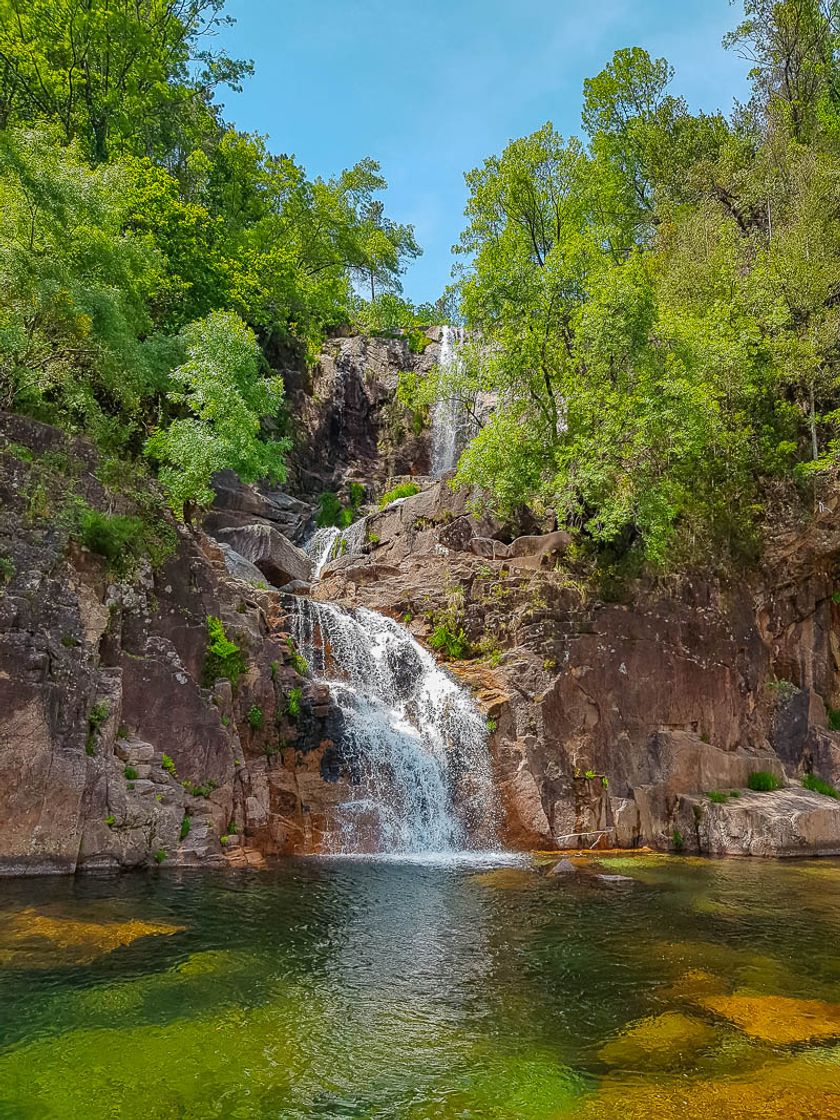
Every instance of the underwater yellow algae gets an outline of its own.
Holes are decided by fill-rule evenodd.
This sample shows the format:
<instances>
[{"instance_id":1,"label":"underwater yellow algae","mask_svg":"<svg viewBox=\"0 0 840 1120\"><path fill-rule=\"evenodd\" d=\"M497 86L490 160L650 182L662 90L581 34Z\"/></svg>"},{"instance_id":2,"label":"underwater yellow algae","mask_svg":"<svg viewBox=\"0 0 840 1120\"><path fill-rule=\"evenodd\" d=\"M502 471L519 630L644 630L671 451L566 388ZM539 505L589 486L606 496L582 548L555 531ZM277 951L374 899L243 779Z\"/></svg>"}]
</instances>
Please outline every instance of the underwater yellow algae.
<instances>
[{"instance_id":1,"label":"underwater yellow algae","mask_svg":"<svg viewBox=\"0 0 840 1120\"><path fill-rule=\"evenodd\" d=\"M153 923L136 919L120 921L96 921L48 915L27 907L6 918L0 925L0 964L31 968L48 968L64 963L84 964L144 937L155 936L169 936L183 931L187 927L165 923Z\"/></svg>"},{"instance_id":2,"label":"underwater yellow algae","mask_svg":"<svg viewBox=\"0 0 840 1120\"><path fill-rule=\"evenodd\" d=\"M699 1005L728 1020L749 1036L776 1045L786 1045L840 1037L840 1005L817 1000L738 992L731 995L716 995L700 997L697 1001Z\"/></svg>"},{"instance_id":3,"label":"underwater yellow algae","mask_svg":"<svg viewBox=\"0 0 840 1120\"><path fill-rule=\"evenodd\" d=\"M643 1019L631 1024L600 1048L599 1057L607 1064L624 1068L663 1068L681 1063L693 1057L699 1051L713 1044L718 1036L716 1030L707 1024L678 1012L672 1011Z\"/></svg>"},{"instance_id":4,"label":"underwater yellow algae","mask_svg":"<svg viewBox=\"0 0 840 1120\"><path fill-rule=\"evenodd\" d=\"M701 968L691 968L678 978L666 988L658 990L657 995L663 998L695 1002L701 996L720 994L727 992L729 987L724 979L708 970Z\"/></svg>"},{"instance_id":5,"label":"underwater yellow algae","mask_svg":"<svg viewBox=\"0 0 840 1120\"><path fill-rule=\"evenodd\" d=\"M631 1084L616 1081L604 1086L573 1114L573 1120L840 1120L840 1091L816 1087L789 1086L757 1079L746 1081L683 1081L679 1084Z\"/></svg>"}]
</instances>

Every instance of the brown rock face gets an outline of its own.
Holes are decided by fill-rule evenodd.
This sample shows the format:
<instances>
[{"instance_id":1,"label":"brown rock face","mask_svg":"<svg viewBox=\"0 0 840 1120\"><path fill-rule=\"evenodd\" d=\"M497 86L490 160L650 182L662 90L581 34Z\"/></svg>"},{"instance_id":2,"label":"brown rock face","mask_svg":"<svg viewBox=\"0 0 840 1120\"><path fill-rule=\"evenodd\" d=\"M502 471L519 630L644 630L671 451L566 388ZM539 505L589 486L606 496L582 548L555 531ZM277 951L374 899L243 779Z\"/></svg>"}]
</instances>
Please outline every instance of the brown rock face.
<instances>
[{"instance_id":1,"label":"brown rock face","mask_svg":"<svg viewBox=\"0 0 840 1120\"><path fill-rule=\"evenodd\" d=\"M836 851L840 843L835 803L823 796L756 795L724 813L702 796L709 791L744 788L752 772L764 769L799 788L806 771L840 786L840 736L826 727L825 704L837 704L840 693L840 612L831 597L840 555L840 540L824 533L794 580L780 567L728 585L701 579L633 587L626 604L600 601L555 564L569 543L566 534L527 535L505 544L506 529L471 519L461 495L450 501L439 485L368 519L376 543L360 555L344 557L327 568L315 594L410 619L415 637L428 638L436 619L456 617L478 659L450 666L474 686L478 699L491 692L497 699L485 707L497 726L493 738L498 783L505 806L507 841L515 846L651 845L725 854L786 854ZM709 827L696 826L709 805ZM534 566L516 566L514 551Z\"/></svg>"},{"instance_id":2,"label":"brown rock face","mask_svg":"<svg viewBox=\"0 0 840 1120\"><path fill-rule=\"evenodd\" d=\"M156 861L165 865L233 861L253 846L270 853L317 849L320 807L335 797L336 784L321 777L329 747L330 704L292 668L283 611L276 596L229 577L221 551L206 537L169 524L175 551L155 568L143 559L123 578L72 539L61 511L68 499L68 476L77 495L92 506L135 514L130 501L106 492L96 478L97 459L87 443L69 441L55 430L19 417L0 415L0 554L5 560L0 588L0 809L4 822L0 843L0 875L136 867ZM206 677L209 615L222 619L227 636L240 647L246 669L236 685ZM289 695L299 689L294 716L289 716Z\"/></svg>"}]
</instances>

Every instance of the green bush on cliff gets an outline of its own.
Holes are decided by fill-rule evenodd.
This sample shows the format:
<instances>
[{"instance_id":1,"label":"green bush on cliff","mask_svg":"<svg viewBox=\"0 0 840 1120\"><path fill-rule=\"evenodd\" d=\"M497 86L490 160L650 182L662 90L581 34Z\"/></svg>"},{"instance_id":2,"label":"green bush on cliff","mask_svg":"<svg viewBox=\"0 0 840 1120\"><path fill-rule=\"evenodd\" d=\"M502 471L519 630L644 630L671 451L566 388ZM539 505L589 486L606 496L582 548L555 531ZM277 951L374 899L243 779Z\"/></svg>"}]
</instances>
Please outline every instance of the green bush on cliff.
<instances>
[{"instance_id":1,"label":"green bush on cliff","mask_svg":"<svg viewBox=\"0 0 840 1120\"><path fill-rule=\"evenodd\" d=\"M829 783L812 774L806 774L802 780L802 784L805 789L825 795L835 799L840 799L840 792L833 786Z\"/></svg>"},{"instance_id":2,"label":"green bush on cliff","mask_svg":"<svg viewBox=\"0 0 840 1120\"><path fill-rule=\"evenodd\" d=\"M210 687L217 679L228 679L235 688L241 675L245 671L246 661L239 647L227 637L222 621L216 617L210 616L207 620L207 629L209 641L206 655L203 675L205 686Z\"/></svg>"},{"instance_id":3,"label":"green bush on cliff","mask_svg":"<svg viewBox=\"0 0 840 1120\"><path fill-rule=\"evenodd\" d=\"M289 691L287 696L285 709L286 713L290 718L295 719L299 716L301 710L302 692L302 688L294 688Z\"/></svg>"},{"instance_id":4,"label":"green bush on cliff","mask_svg":"<svg viewBox=\"0 0 840 1120\"><path fill-rule=\"evenodd\" d=\"M348 527L353 522L353 515L351 510L344 507L337 494L332 491L324 491L319 498L316 519L317 526L321 528L331 527L342 528Z\"/></svg>"},{"instance_id":5,"label":"green bush on cliff","mask_svg":"<svg viewBox=\"0 0 840 1120\"><path fill-rule=\"evenodd\" d=\"M142 538L144 525L139 518L117 514L112 515L90 507L82 507L79 512L75 534L81 543L90 551L105 558L111 566L117 569L124 569L130 560L138 555Z\"/></svg>"},{"instance_id":6,"label":"green bush on cliff","mask_svg":"<svg viewBox=\"0 0 840 1120\"><path fill-rule=\"evenodd\" d=\"M249 726L254 730L258 730L262 728L264 721L264 716L262 708L255 704L250 707L247 718Z\"/></svg>"},{"instance_id":7,"label":"green bush on cliff","mask_svg":"<svg viewBox=\"0 0 840 1120\"><path fill-rule=\"evenodd\" d=\"M764 771L758 771L750 774L747 783L749 789L754 791L767 792L773 792L782 788L782 783L772 772Z\"/></svg>"},{"instance_id":8,"label":"green bush on cliff","mask_svg":"<svg viewBox=\"0 0 840 1120\"><path fill-rule=\"evenodd\" d=\"M379 508L383 509L391 503L396 500L412 496L420 492L421 488L416 482L405 482L397 485L385 493L381 498L379 502Z\"/></svg>"},{"instance_id":9,"label":"green bush on cliff","mask_svg":"<svg viewBox=\"0 0 840 1120\"><path fill-rule=\"evenodd\" d=\"M458 660L468 658L471 653L471 647L464 630L460 627L454 627L446 622L439 622L434 628L429 641L431 647L452 660Z\"/></svg>"},{"instance_id":10,"label":"green bush on cliff","mask_svg":"<svg viewBox=\"0 0 840 1120\"><path fill-rule=\"evenodd\" d=\"M293 638L290 635L287 639L287 645L289 652L289 663L296 672L301 676L306 676L309 671L309 666L307 660L300 654L295 645Z\"/></svg>"}]
</instances>

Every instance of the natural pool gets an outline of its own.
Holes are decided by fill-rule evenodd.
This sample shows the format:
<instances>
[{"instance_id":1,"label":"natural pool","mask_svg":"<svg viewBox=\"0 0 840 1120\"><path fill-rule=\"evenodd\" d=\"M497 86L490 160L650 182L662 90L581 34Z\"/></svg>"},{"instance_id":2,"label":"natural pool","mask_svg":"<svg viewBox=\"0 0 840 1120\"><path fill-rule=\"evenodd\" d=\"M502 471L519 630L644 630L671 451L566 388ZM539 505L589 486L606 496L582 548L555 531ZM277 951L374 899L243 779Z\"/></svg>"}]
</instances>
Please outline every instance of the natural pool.
<instances>
[{"instance_id":1,"label":"natural pool","mask_svg":"<svg viewBox=\"0 0 840 1120\"><path fill-rule=\"evenodd\" d=\"M292 860L267 873L177 873L0 883L0 1117L4 1120L154 1120L343 1117L417 1120L478 1118L608 1120L731 1120L840 1118L840 862L715 862L644 855L601 859L592 870L630 876L632 881L595 879L590 873L549 879L531 866L488 868L358 861Z\"/></svg>"}]
</instances>

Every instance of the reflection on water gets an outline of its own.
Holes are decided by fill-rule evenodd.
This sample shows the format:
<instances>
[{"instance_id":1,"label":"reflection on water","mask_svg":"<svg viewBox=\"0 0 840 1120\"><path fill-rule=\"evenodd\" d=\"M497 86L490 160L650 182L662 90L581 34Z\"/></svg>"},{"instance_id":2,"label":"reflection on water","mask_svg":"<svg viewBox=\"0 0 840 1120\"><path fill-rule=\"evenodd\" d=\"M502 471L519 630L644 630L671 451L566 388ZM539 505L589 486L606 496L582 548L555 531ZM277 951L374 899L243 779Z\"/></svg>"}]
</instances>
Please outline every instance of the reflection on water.
<instances>
[{"instance_id":1,"label":"reflection on water","mask_svg":"<svg viewBox=\"0 0 840 1120\"><path fill-rule=\"evenodd\" d=\"M261 875L214 873L3 883L0 895L0 1116L4 1120L98 1120L99 1116L149 1120L346 1117L374 1120L644 1120L840 1118L840 863L833 861L771 864L630 856L585 861L576 874L551 879L535 867L358 860L298 860Z\"/></svg>"}]
</instances>

